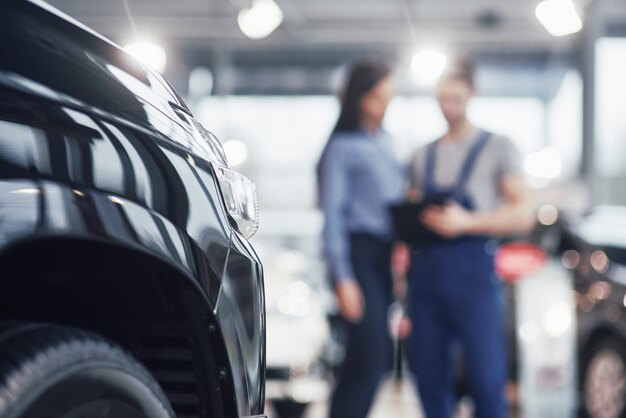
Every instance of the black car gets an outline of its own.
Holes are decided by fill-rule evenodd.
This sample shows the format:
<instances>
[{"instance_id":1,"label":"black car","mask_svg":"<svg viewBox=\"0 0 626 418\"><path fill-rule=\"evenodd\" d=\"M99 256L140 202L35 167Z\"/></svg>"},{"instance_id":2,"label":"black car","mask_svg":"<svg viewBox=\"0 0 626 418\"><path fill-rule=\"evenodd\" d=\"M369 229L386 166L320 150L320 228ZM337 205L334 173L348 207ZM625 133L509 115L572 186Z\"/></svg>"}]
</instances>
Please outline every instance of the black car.
<instances>
[{"instance_id":1,"label":"black car","mask_svg":"<svg viewBox=\"0 0 626 418\"><path fill-rule=\"evenodd\" d=\"M543 247L560 258L564 267L572 271L577 309L577 345L579 364L580 416L590 418L626 418L626 208L616 207L597 207L585 216L563 220L552 226L546 228L538 235Z\"/></svg>"},{"instance_id":2,"label":"black car","mask_svg":"<svg viewBox=\"0 0 626 418\"><path fill-rule=\"evenodd\" d=\"M11 0L0 2L0 418L119 417L262 417L264 410L265 336L265 310L262 265L247 239L256 231L258 219L254 183L228 167L220 143L196 121L183 101L159 74L143 66L111 42L40 1Z\"/></svg>"}]
</instances>

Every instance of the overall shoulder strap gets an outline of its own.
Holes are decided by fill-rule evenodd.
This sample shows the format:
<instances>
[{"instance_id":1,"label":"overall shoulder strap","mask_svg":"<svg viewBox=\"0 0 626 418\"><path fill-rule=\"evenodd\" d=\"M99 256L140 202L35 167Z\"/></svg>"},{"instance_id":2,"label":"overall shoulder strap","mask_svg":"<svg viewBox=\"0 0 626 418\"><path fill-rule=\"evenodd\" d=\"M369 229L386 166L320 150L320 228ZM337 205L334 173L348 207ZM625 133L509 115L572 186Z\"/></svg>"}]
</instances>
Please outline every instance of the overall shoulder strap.
<instances>
[{"instance_id":1,"label":"overall shoulder strap","mask_svg":"<svg viewBox=\"0 0 626 418\"><path fill-rule=\"evenodd\" d=\"M470 149L461 171L456 190L457 195L461 195L465 193L466 189L468 183L475 165L481 152L493 134L487 131L482 131L479 137Z\"/></svg>"}]
</instances>

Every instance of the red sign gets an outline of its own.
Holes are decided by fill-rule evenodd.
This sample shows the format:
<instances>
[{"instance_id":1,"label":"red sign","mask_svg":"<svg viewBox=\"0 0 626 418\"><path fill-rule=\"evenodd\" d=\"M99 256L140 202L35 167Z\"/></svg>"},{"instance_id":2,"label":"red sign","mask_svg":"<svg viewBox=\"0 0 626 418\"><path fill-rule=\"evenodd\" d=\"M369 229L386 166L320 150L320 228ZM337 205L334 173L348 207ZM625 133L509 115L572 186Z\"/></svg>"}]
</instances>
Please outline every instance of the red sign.
<instances>
[{"instance_id":1,"label":"red sign","mask_svg":"<svg viewBox=\"0 0 626 418\"><path fill-rule=\"evenodd\" d=\"M548 259L547 254L540 247L527 243L519 242L517 243L512 243L501 246L496 257L496 270L503 280L507 281L514 282L531 275L540 270L546 263Z\"/></svg>"}]
</instances>

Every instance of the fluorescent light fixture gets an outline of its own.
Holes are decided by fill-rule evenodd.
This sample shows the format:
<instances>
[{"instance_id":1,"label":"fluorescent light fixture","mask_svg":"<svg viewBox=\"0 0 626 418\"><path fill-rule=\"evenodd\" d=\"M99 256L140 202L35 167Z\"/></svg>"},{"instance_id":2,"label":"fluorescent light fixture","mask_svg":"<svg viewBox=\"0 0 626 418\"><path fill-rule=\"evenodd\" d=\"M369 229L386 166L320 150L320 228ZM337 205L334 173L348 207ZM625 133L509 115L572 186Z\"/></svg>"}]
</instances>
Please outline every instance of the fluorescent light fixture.
<instances>
[{"instance_id":1,"label":"fluorescent light fixture","mask_svg":"<svg viewBox=\"0 0 626 418\"><path fill-rule=\"evenodd\" d=\"M250 8L242 9L238 15L238 23L241 31L248 37L252 39L261 39L270 35L283 21L283 13L279 6L272 0L255 0Z\"/></svg>"},{"instance_id":2,"label":"fluorescent light fixture","mask_svg":"<svg viewBox=\"0 0 626 418\"><path fill-rule=\"evenodd\" d=\"M148 42L138 42L127 45L124 48L127 52L136 58L145 65L159 72L163 72L166 65L166 54L164 49L160 46L156 44Z\"/></svg>"},{"instance_id":3,"label":"fluorescent light fixture","mask_svg":"<svg viewBox=\"0 0 626 418\"><path fill-rule=\"evenodd\" d=\"M226 156L229 166L236 167L240 166L246 162L248 155L248 150L246 145L242 141L236 140L227 140L222 146Z\"/></svg>"},{"instance_id":4,"label":"fluorescent light fixture","mask_svg":"<svg viewBox=\"0 0 626 418\"><path fill-rule=\"evenodd\" d=\"M445 70L448 64L448 56L443 52L434 48L426 48L418 51L413 57L411 63L411 68L412 78L415 83L421 86L428 87L433 86L438 80Z\"/></svg>"},{"instance_id":5,"label":"fluorescent light fixture","mask_svg":"<svg viewBox=\"0 0 626 418\"><path fill-rule=\"evenodd\" d=\"M558 37L569 35L579 32L583 27L583 23L581 18L577 11L573 0L543 0L536 8L536 16L538 19L551 35Z\"/></svg>"}]
</instances>

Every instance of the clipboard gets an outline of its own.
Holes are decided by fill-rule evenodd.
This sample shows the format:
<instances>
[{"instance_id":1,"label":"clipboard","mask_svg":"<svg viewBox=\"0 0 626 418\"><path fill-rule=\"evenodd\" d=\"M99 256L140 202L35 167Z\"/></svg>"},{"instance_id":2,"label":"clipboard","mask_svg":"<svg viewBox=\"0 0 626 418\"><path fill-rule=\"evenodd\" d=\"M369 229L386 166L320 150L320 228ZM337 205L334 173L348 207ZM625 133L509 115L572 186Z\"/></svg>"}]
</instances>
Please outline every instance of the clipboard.
<instances>
[{"instance_id":1,"label":"clipboard","mask_svg":"<svg viewBox=\"0 0 626 418\"><path fill-rule=\"evenodd\" d=\"M449 203L451 197L442 195L430 199L426 202L406 202L390 205L389 207L396 238L407 243L422 245L444 240L444 238L427 228L421 221L421 214L426 207L434 206L443 206Z\"/></svg>"}]
</instances>

